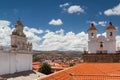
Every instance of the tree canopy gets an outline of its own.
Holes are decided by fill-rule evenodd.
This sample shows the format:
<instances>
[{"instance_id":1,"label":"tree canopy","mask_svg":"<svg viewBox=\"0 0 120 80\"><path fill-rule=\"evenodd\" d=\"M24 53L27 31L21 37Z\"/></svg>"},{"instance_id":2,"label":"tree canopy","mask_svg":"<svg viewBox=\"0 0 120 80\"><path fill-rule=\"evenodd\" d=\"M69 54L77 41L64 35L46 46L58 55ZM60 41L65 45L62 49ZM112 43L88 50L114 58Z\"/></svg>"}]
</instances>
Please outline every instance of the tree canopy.
<instances>
[{"instance_id":1,"label":"tree canopy","mask_svg":"<svg viewBox=\"0 0 120 80\"><path fill-rule=\"evenodd\" d=\"M38 71L44 74L48 75L48 74L52 73L51 66L47 63L43 63L41 67L41 69L40 67Z\"/></svg>"}]
</instances>

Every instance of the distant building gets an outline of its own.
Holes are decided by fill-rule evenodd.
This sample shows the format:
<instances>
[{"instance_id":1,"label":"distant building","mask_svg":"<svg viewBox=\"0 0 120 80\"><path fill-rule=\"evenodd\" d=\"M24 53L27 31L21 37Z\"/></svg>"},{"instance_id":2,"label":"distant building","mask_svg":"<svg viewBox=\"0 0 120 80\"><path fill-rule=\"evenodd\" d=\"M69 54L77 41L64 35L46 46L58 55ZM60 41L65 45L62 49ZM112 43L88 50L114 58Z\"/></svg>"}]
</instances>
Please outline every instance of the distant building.
<instances>
[{"instance_id":1,"label":"distant building","mask_svg":"<svg viewBox=\"0 0 120 80\"><path fill-rule=\"evenodd\" d=\"M107 26L106 31L106 37L102 35L101 35L97 37L97 31L98 31L94 25L93 22L91 25L89 29L88 30L88 40L89 38L88 45L88 53L116 53L116 29L112 24L110 21L108 28Z\"/></svg>"},{"instance_id":2,"label":"distant building","mask_svg":"<svg viewBox=\"0 0 120 80\"><path fill-rule=\"evenodd\" d=\"M22 21L17 21L15 25L15 28L12 33L11 38L11 44L9 50L10 51L4 51L2 46L0 46L0 75L7 74L11 74L17 72L25 71L28 70L32 70L32 43L28 42L26 36L23 31L24 27L22 23L20 22Z\"/></svg>"}]
</instances>

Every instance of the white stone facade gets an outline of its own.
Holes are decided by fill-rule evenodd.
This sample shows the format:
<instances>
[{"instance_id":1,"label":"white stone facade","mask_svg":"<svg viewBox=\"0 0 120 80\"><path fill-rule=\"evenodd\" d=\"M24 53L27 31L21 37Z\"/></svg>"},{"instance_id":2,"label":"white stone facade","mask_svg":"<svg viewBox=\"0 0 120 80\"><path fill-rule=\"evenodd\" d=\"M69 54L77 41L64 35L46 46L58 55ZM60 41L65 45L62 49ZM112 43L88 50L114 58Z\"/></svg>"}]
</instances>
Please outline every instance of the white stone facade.
<instances>
[{"instance_id":1,"label":"white stone facade","mask_svg":"<svg viewBox=\"0 0 120 80\"><path fill-rule=\"evenodd\" d=\"M11 39L11 43L9 51L4 51L1 45L0 48L0 75L8 74L12 74L16 72L19 72L28 70L32 70L32 43L28 42L27 41L26 35L24 34L23 29L24 29L23 24L19 21L17 21L15 25L15 28L13 32L12 31Z\"/></svg>"},{"instance_id":2,"label":"white stone facade","mask_svg":"<svg viewBox=\"0 0 120 80\"><path fill-rule=\"evenodd\" d=\"M27 53L23 54L16 52L11 53L9 52L0 51L0 75L7 74L12 74L16 72L26 71L27 70L32 70L32 54L25 54Z\"/></svg>"},{"instance_id":3,"label":"white stone facade","mask_svg":"<svg viewBox=\"0 0 120 80\"><path fill-rule=\"evenodd\" d=\"M100 35L101 36L97 36L97 31L98 31L94 25L92 23L89 29L88 30L88 40L89 38L88 45L88 53L116 53L116 30L114 26L113 26L111 22L110 23L109 25L106 29L106 36Z\"/></svg>"}]
</instances>

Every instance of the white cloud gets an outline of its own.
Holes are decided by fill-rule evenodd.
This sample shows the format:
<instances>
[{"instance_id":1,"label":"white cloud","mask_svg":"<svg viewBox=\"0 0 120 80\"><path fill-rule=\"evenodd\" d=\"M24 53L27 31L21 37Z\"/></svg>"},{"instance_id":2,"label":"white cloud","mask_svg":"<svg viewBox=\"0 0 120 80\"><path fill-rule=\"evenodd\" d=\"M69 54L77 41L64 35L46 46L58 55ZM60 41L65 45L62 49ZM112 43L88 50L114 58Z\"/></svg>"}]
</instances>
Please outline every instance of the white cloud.
<instances>
[{"instance_id":1,"label":"white cloud","mask_svg":"<svg viewBox=\"0 0 120 80\"><path fill-rule=\"evenodd\" d=\"M52 19L49 23L49 25L57 25L55 26L60 25L64 24L63 23L61 19L56 19L58 20Z\"/></svg>"},{"instance_id":2,"label":"white cloud","mask_svg":"<svg viewBox=\"0 0 120 80\"><path fill-rule=\"evenodd\" d=\"M30 32L34 33L39 34L43 33L43 30L38 29L34 28L30 28L26 26L25 26L24 30Z\"/></svg>"},{"instance_id":3,"label":"white cloud","mask_svg":"<svg viewBox=\"0 0 120 80\"><path fill-rule=\"evenodd\" d=\"M97 26L98 25L102 26L106 26L107 21L97 21L99 22L93 21L87 21L87 23L92 23Z\"/></svg>"},{"instance_id":4,"label":"white cloud","mask_svg":"<svg viewBox=\"0 0 120 80\"><path fill-rule=\"evenodd\" d=\"M64 10L62 11L66 11L71 14L75 13L80 14L80 13L84 13L84 10L81 6L77 5L71 5L68 3L64 3L66 4L62 4L58 6Z\"/></svg>"},{"instance_id":5,"label":"white cloud","mask_svg":"<svg viewBox=\"0 0 120 80\"><path fill-rule=\"evenodd\" d=\"M104 14L108 16L115 15L116 15L120 16L120 2L119 4L111 9L108 9L104 11Z\"/></svg>"},{"instance_id":6,"label":"white cloud","mask_svg":"<svg viewBox=\"0 0 120 80\"><path fill-rule=\"evenodd\" d=\"M83 13L84 11L84 9L77 5L72 5L74 6L70 6L68 9L68 13L72 14L73 13Z\"/></svg>"},{"instance_id":7,"label":"white cloud","mask_svg":"<svg viewBox=\"0 0 120 80\"><path fill-rule=\"evenodd\" d=\"M41 37L39 35L43 33L43 30L38 29L34 28L30 28L26 26L24 27L24 31L28 39L28 41L32 42L33 44L33 49L35 50L39 50L39 47L37 47L41 44L39 44L41 40Z\"/></svg>"},{"instance_id":8,"label":"white cloud","mask_svg":"<svg viewBox=\"0 0 120 80\"><path fill-rule=\"evenodd\" d=\"M8 26L10 26L10 22L5 20L0 20L0 45L7 46L11 45L10 44L10 34L12 31L12 29Z\"/></svg>"},{"instance_id":9,"label":"white cloud","mask_svg":"<svg viewBox=\"0 0 120 80\"><path fill-rule=\"evenodd\" d=\"M60 30L59 30L55 32L50 31L46 33L43 37L44 40L40 46L40 50L48 50L46 51L55 50L61 50L65 51L70 50L77 50L78 51L83 50L83 48L87 46L87 34L85 32L81 32L77 34L73 33L74 32L69 32L65 34L63 29L62 29Z\"/></svg>"},{"instance_id":10,"label":"white cloud","mask_svg":"<svg viewBox=\"0 0 120 80\"><path fill-rule=\"evenodd\" d=\"M98 24L102 26L106 26L107 21L99 21Z\"/></svg>"},{"instance_id":11,"label":"white cloud","mask_svg":"<svg viewBox=\"0 0 120 80\"><path fill-rule=\"evenodd\" d=\"M102 12L99 12L99 15L102 15Z\"/></svg>"},{"instance_id":12,"label":"white cloud","mask_svg":"<svg viewBox=\"0 0 120 80\"><path fill-rule=\"evenodd\" d=\"M72 31L65 33L63 29L58 30L54 32L49 30L44 31L39 29L39 30L35 28L31 28L26 26L24 27L24 31L29 41L31 41L33 44L33 49L36 50L48 51L55 50L60 50L67 51L69 50L82 51L85 46L86 48L88 44L87 40L88 42L88 34L83 31L76 34L73 32ZM10 23L9 21L1 20L0 21L0 45L7 46L11 45L10 44L10 35L13 29L13 28L10 27ZM120 46L120 37L118 34L116 37L117 46ZM107 33L103 33L104 36ZM99 33L98 35L100 35Z\"/></svg>"},{"instance_id":13,"label":"white cloud","mask_svg":"<svg viewBox=\"0 0 120 80\"><path fill-rule=\"evenodd\" d=\"M64 7L69 6L69 3L66 3L59 5L59 7Z\"/></svg>"},{"instance_id":14,"label":"white cloud","mask_svg":"<svg viewBox=\"0 0 120 80\"><path fill-rule=\"evenodd\" d=\"M97 22L93 21L85 21L88 23L93 23L94 25L98 25Z\"/></svg>"},{"instance_id":15,"label":"white cloud","mask_svg":"<svg viewBox=\"0 0 120 80\"><path fill-rule=\"evenodd\" d=\"M2 45L6 47L9 47L11 41L10 36L14 28L15 27L11 28L10 25L11 23L8 21L4 20L0 20L0 45ZM39 50L38 45L39 47L39 42L41 41L41 37L40 39L39 34L42 34L43 32L43 30L38 29L34 28L30 28L26 26L24 27L24 31L29 41L33 43L33 49Z\"/></svg>"}]
</instances>

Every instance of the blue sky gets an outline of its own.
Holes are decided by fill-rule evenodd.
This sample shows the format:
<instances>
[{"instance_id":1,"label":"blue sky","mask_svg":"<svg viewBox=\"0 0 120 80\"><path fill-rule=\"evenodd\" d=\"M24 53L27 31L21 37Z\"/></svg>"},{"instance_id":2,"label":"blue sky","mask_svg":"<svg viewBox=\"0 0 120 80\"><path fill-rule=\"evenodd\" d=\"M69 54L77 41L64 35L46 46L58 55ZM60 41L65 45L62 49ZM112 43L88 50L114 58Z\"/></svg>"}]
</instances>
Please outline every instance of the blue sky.
<instances>
[{"instance_id":1,"label":"blue sky","mask_svg":"<svg viewBox=\"0 0 120 80\"><path fill-rule=\"evenodd\" d=\"M40 28L46 30L44 29L49 29L54 31L62 28L63 29L67 32L69 31L73 31L73 32L77 33L81 31L86 31L86 28L88 28L90 24L86 22L89 21L97 21L95 22L104 21L108 21L106 22L112 21L114 25L118 26L118 27L120 26L119 22L120 18L120 16L113 15L111 16L106 16L104 13L105 10L112 8L116 6L120 3L120 0L35 0L37 1L31 0L1 0L0 5L0 19L4 20L8 20L12 22L14 24L16 20L20 19L24 24L31 27L35 27ZM64 9L59 6L66 3L70 3L68 4L70 5L66 6L66 9L70 7L71 6L76 5L81 7L85 11L82 13L80 12L71 14L66 11L62 10ZM58 26L51 25L47 24L53 19L61 19L63 23L62 25ZM98 25L97 27L100 28L102 27ZM99 13L101 12L102 14L100 15Z\"/></svg>"},{"instance_id":2,"label":"blue sky","mask_svg":"<svg viewBox=\"0 0 120 80\"><path fill-rule=\"evenodd\" d=\"M86 33L84 34L87 34L87 30L89 27L91 22L95 23L95 24L99 31L99 33L103 33L108 25L108 24L110 21L112 22L114 26L116 26L118 30L117 35L120 35L119 31L120 29L120 0L0 0L0 20L5 20L9 22L10 22L9 28L10 27L12 27L16 21L16 20L20 19L23 23L24 25L29 27L30 28L34 28L37 30L39 29L43 31L44 32L47 30L50 32L62 31L62 29L65 35L70 32L74 33L76 35L82 32L82 31ZM48 34L44 33L43 34L37 34L40 38L45 36L46 35ZM42 39L38 42L40 46L44 40L45 39Z\"/></svg>"}]
</instances>

